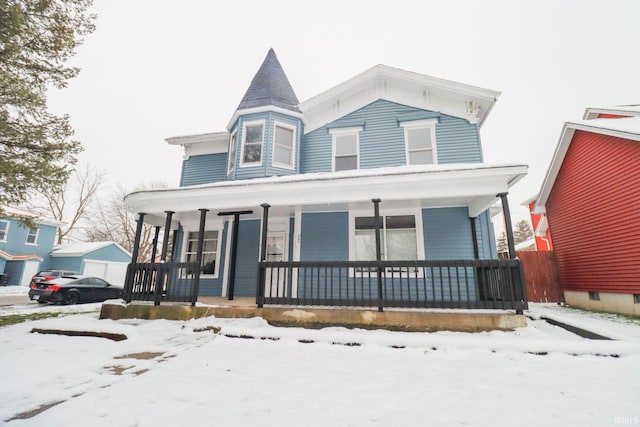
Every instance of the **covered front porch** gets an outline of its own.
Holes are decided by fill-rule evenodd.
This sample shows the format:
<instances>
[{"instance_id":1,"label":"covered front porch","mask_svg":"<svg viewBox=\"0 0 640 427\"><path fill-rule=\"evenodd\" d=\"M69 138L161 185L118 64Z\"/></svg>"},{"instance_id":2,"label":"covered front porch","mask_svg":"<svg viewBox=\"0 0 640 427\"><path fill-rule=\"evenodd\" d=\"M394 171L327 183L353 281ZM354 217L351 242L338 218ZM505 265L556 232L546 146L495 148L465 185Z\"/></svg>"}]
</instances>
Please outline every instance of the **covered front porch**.
<instances>
[{"instance_id":1,"label":"covered front porch","mask_svg":"<svg viewBox=\"0 0 640 427\"><path fill-rule=\"evenodd\" d=\"M195 304L200 295L225 296L229 301L238 296L252 296L256 306L341 306L373 308L380 312L386 308L505 309L520 312L527 307L520 262L514 256L512 230L506 226L511 259L497 259L487 209L500 199L509 225L507 194L509 188L526 173L526 166L443 165L424 167L405 167L267 178L131 193L126 200L128 208L138 213L137 247L143 222L156 226L156 237L164 229L159 262L139 262L134 251L125 286L126 301L181 302Z\"/></svg>"}]
</instances>

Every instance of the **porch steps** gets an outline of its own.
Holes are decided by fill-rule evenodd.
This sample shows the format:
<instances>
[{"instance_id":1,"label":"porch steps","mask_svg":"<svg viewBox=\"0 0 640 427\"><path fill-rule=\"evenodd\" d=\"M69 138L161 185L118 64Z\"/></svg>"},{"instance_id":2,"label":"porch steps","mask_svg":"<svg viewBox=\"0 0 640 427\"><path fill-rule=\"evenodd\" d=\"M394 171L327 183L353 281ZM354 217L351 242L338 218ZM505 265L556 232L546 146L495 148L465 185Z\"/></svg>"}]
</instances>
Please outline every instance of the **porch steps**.
<instances>
[{"instance_id":1,"label":"porch steps","mask_svg":"<svg viewBox=\"0 0 640 427\"><path fill-rule=\"evenodd\" d=\"M350 328L379 329L422 332L446 331L475 332L495 330L510 330L526 326L526 317L506 311L450 310L399 310L387 309L383 312L362 308L306 307L291 307L273 306L258 308L254 305L198 305L194 307L184 304L168 304L156 306L149 304L138 303L122 304L107 302L101 308L100 318L116 320L132 318L145 319L185 320L210 316L221 318L246 318L261 317L271 325L310 328L318 328L340 326Z\"/></svg>"}]
</instances>

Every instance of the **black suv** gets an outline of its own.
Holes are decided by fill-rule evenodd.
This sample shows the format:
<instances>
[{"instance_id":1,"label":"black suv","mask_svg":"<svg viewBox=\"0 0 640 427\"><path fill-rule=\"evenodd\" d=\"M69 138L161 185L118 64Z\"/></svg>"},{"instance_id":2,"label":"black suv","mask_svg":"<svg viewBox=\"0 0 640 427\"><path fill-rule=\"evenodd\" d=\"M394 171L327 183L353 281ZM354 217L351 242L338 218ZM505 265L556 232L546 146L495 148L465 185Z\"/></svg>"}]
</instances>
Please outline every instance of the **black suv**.
<instances>
[{"instance_id":1,"label":"black suv","mask_svg":"<svg viewBox=\"0 0 640 427\"><path fill-rule=\"evenodd\" d=\"M75 276L79 274L79 273L73 271L63 270L44 270L39 272L33 276L30 283L30 287L35 284L44 281L48 281L57 278L65 276Z\"/></svg>"}]
</instances>

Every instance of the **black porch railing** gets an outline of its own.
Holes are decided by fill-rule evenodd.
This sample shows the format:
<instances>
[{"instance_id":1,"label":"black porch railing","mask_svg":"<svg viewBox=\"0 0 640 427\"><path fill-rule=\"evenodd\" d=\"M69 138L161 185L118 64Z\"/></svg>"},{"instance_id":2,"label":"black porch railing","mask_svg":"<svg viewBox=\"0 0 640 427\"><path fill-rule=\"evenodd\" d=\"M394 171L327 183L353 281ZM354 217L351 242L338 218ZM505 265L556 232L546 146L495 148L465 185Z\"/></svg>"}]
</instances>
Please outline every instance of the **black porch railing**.
<instances>
[{"instance_id":1,"label":"black porch railing","mask_svg":"<svg viewBox=\"0 0 640 427\"><path fill-rule=\"evenodd\" d=\"M380 311L384 307L487 309L513 309L519 312L528 308L521 264L517 259L502 260L393 261L319 262L260 262L257 304L308 305L378 307Z\"/></svg>"},{"instance_id":2,"label":"black porch railing","mask_svg":"<svg viewBox=\"0 0 640 427\"><path fill-rule=\"evenodd\" d=\"M172 262L165 263L132 263L128 265L124 291L124 298L127 302L134 301L153 301L156 305L162 302L189 302L193 304L197 301L198 285L198 263Z\"/></svg>"}]
</instances>

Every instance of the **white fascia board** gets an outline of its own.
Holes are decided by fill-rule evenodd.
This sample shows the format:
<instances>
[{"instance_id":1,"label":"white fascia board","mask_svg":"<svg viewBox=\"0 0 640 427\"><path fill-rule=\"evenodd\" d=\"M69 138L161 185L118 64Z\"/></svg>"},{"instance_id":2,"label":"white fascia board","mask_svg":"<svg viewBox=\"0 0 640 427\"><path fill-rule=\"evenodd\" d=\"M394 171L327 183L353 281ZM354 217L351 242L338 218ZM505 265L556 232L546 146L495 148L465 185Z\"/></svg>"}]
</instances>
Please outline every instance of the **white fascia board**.
<instances>
[{"instance_id":1,"label":"white fascia board","mask_svg":"<svg viewBox=\"0 0 640 427\"><path fill-rule=\"evenodd\" d=\"M166 142L171 145L180 145L184 150L184 159L188 159L190 156L199 155L219 153L226 153L228 149L229 136L229 132L219 132L215 133L211 133L185 136L173 137L165 139Z\"/></svg>"},{"instance_id":2,"label":"white fascia board","mask_svg":"<svg viewBox=\"0 0 640 427\"><path fill-rule=\"evenodd\" d=\"M545 236L546 233L548 228L548 223L547 218L545 214L541 215L540 220L537 227L535 228L534 233L535 236Z\"/></svg>"},{"instance_id":3,"label":"white fascia board","mask_svg":"<svg viewBox=\"0 0 640 427\"><path fill-rule=\"evenodd\" d=\"M533 211L535 213L542 213L549 196L552 188L572 139L576 130L568 126L568 123L565 123L549 167L546 173L537 199Z\"/></svg>"},{"instance_id":4,"label":"white fascia board","mask_svg":"<svg viewBox=\"0 0 640 427\"><path fill-rule=\"evenodd\" d=\"M627 119L600 119L586 120L580 123L570 122L565 123L558 143L551 162L546 174L538 197L534 209L533 213L545 213L545 206L567 152L576 130L579 130L631 140L640 141L640 126L636 132L635 126L640 124L640 118L629 118Z\"/></svg>"},{"instance_id":5,"label":"white fascia board","mask_svg":"<svg viewBox=\"0 0 640 427\"><path fill-rule=\"evenodd\" d=\"M583 116L583 120L587 120L596 119L599 114L609 114L625 116L640 116L640 106L626 105L628 106L620 106L602 107L598 108L590 107L586 108Z\"/></svg>"},{"instance_id":6,"label":"white fascia board","mask_svg":"<svg viewBox=\"0 0 640 427\"><path fill-rule=\"evenodd\" d=\"M472 123L482 124L499 96L500 92L445 80L382 65L378 65L335 87L301 103L300 107L308 121L305 127L305 134L321 127L325 124L351 113L376 100L382 99L425 110L437 111L449 115L462 118ZM478 111L468 110L468 103L472 103L474 107L479 107Z\"/></svg>"},{"instance_id":7,"label":"white fascia board","mask_svg":"<svg viewBox=\"0 0 640 427\"><path fill-rule=\"evenodd\" d=\"M305 119L302 113L300 113L283 108L275 106L262 106L246 109L236 110L231 119L227 125L228 132L232 129L238 118L242 115L246 115L265 112L274 112L289 116L298 118L305 124Z\"/></svg>"},{"instance_id":8,"label":"white fascia board","mask_svg":"<svg viewBox=\"0 0 640 427\"><path fill-rule=\"evenodd\" d=\"M409 168L383 168L383 171L367 170L360 174L344 174L338 173L301 175L294 179L264 178L253 180L227 182L175 189L151 190L133 193L126 196L125 203L128 209L135 212L149 212L159 217L166 210L195 211L201 208L208 208L212 210L243 209L255 208L262 203L268 203L272 206L294 206L319 205L358 202L378 198L389 201L431 199L483 198L482 206L487 206L488 200L495 201L496 194L508 191L509 187L527 174L527 165L506 165L486 167L472 167L425 169L421 171Z\"/></svg>"}]
</instances>

